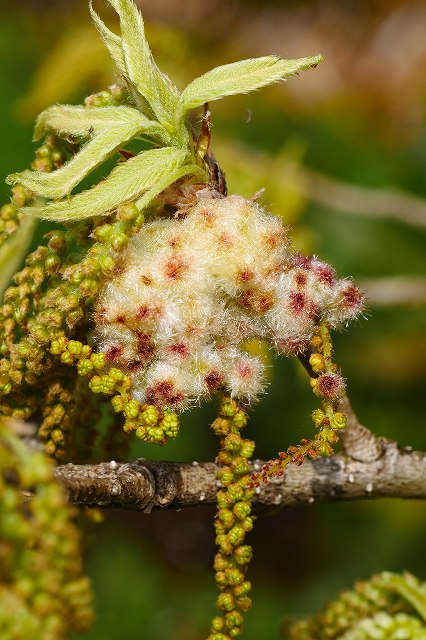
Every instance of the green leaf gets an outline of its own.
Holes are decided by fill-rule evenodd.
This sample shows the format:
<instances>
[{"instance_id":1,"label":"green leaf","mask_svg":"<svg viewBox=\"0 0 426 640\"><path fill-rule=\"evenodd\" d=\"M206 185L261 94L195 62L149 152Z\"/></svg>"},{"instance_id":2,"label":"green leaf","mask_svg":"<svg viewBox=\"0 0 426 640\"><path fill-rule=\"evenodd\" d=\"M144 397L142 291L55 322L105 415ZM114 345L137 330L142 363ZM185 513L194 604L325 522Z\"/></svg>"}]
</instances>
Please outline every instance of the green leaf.
<instances>
[{"instance_id":1,"label":"green leaf","mask_svg":"<svg viewBox=\"0 0 426 640\"><path fill-rule=\"evenodd\" d=\"M121 38L108 29L97 13L93 10L92 1L89 1L89 9L94 23L99 32L101 37L118 69L123 73L126 73L126 65L123 51Z\"/></svg>"},{"instance_id":2,"label":"green leaf","mask_svg":"<svg viewBox=\"0 0 426 640\"><path fill-rule=\"evenodd\" d=\"M182 166L177 169L158 181L155 185L140 198L135 203L139 210L143 210L148 207L153 200L171 184L185 176L191 175L201 182L205 182L208 180L208 176L205 170L194 164Z\"/></svg>"},{"instance_id":3,"label":"green leaf","mask_svg":"<svg viewBox=\"0 0 426 640\"><path fill-rule=\"evenodd\" d=\"M108 0L118 14L120 19L122 48L126 67L129 80L135 85L143 97L147 100L155 115L162 124L171 127L179 98L178 90L168 77L159 70L154 61L147 41L145 36L143 19L135 4L130 0Z\"/></svg>"},{"instance_id":4,"label":"green leaf","mask_svg":"<svg viewBox=\"0 0 426 640\"><path fill-rule=\"evenodd\" d=\"M164 180L184 164L186 151L177 149L173 147L163 147L165 148L148 150L124 162L113 169L107 178L92 188L60 202L49 203L39 206L21 208L22 213L33 217L56 221L76 221L96 216L106 215L122 203L129 202L141 197L141 195L154 187L158 181L166 181L169 185L173 180L173 176L169 181Z\"/></svg>"},{"instance_id":5,"label":"green leaf","mask_svg":"<svg viewBox=\"0 0 426 640\"><path fill-rule=\"evenodd\" d=\"M34 219L23 217L21 221L20 226L17 231L12 234L0 247L0 295L3 295L4 291L8 287L13 276L16 273L24 259L33 236L35 227L37 223Z\"/></svg>"},{"instance_id":6,"label":"green leaf","mask_svg":"<svg viewBox=\"0 0 426 640\"><path fill-rule=\"evenodd\" d=\"M138 117L142 126L154 129L157 136L165 131L159 124L146 118L137 110L131 107L123 106L93 107L66 105L53 105L41 113L37 118L34 133L34 141L38 140L48 131L52 130L62 137L70 136L74 138L87 138L109 127L113 128L128 123L133 123Z\"/></svg>"},{"instance_id":7,"label":"green leaf","mask_svg":"<svg viewBox=\"0 0 426 640\"><path fill-rule=\"evenodd\" d=\"M63 133L65 131L82 137L90 132L87 126L90 122L96 122L92 127L95 132L93 138L86 144L63 166L53 172L26 171L8 176L6 183L13 185L19 183L30 189L40 196L55 199L59 199L70 193L73 188L90 172L118 150L124 144L139 134L156 134L161 139L163 131L162 127L157 123L150 121L136 110L128 107L110 107L91 109L80 107L62 107L58 105L41 114L37 123L36 131L39 136L43 128L55 128ZM93 121L90 117L91 111L95 111Z\"/></svg>"},{"instance_id":8,"label":"green leaf","mask_svg":"<svg viewBox=\"0 0 426 640\"><path fill-rule=\"evenodd\" d=\"M321 54L316 56L289 60L285 60L277 56L268 56L244 60L217 67L197 78L186 87L180 96L180 113L182 118L188 110L221 98L225 96L249 92L275 82L283 80L290 76L297 74L301 70L308 69L317 65L323 60Z\"/></svg>"}]
</instances>

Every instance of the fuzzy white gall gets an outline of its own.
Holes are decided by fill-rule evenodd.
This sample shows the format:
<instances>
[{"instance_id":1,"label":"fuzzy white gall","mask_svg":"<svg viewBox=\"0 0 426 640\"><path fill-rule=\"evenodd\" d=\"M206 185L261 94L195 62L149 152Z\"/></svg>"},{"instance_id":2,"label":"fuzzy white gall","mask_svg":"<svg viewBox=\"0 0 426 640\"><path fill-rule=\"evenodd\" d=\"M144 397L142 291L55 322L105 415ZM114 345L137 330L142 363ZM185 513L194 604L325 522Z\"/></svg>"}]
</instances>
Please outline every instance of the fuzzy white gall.
<instances>
[{"instance_id":1,"label":"fuzzy white gall","mask_svg":"<svg viewBox=\"0 0 426 640\"><path fill-rule=\"evenodd\" d=\"M244 402L252 402L264 389L264 364L244 350L244 342L254 338L266 340L277 352L289 355L302 351L322 319L336 327L356 316L362 308L362 296L351 280L337 280L333 268L319 260L292 252L288 236L280 219L266 212L255 203L240 196L219 197L216 193L202 191L196 204L185 211L185 217L177 219L159 219L146 225L130 241L122 257L119 272L101 291L95 312L96 337L111 366L120 368L132 377L133 397L140 402L182 410L201 401L221 388Z\"/></svg>"}]
</instances>

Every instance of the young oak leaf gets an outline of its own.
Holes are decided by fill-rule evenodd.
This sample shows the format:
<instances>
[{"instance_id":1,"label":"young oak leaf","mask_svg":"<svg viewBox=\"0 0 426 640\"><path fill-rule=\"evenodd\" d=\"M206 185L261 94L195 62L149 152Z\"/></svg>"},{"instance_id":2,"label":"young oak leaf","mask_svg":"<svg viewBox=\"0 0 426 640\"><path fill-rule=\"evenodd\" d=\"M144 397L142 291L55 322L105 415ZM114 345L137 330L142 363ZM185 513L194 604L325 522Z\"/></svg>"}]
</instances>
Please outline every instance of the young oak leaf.
<instances>
[{"instance_id":1,"label":"young oak leaf","mask_svg":"<svg viewBox=\"0 0 426 640\"><path fill-rule=\"evenodd\" d=\"M286 60L272 55L252 59L248 59L217 67L197 78L186 87L180 97L180 116L184 117L187 111L211 101L217 100L229 95L233 95L252 91L272 83L284 80L288 77L296 74L300 71L317 66L323 59L321 55L297 59Z\"/></svg>"},{"instance_id":2,"label":"young oak leaf","mask_svg":"<svg viewBox=\"0 0 426 640\"><path fill-rule=\"evenodd\" d=\"M89 10L93 21L102 39L119 71L124 74L126 74L126 65L123 51L121 38L110 30L106 26L97 13L95 12L91 0L89 3Z\"/></svg>"},{"instance_id":3,"label":"young oak leaf","mask_svg":"<svg viewBox=\"0 0 426 640\"><path fill-rule=\"evenodd\" d=\"M128 88L134 102L141 112L153 117L153 114L148 102L137 90L133 83L129 79L123 50L121 37L115 34L110 30L106 26L99 16L94 10L91 2L89 2L89 9L94 23L103 41L118 69L127 82Z\"/></svg>"},{"instance_id":4,"label":"young oak leaf","mask_svg":"<svg viewBox=\"0 0 426 640\"><path fill-rule=\"evenodd\" d=\"M62 201L49 203L38 206L25 207L21 209L22 213L35 217L55 221L66 221L70 222L107 214L123 203L132 201L141 196L178 169L185 164L187 152L170 146L146 151L116 166L104 180L90 189Z\"/></svg>"},{"instance_id":5,"label":"young oak leaf","mask_svg":"<svg viewBox=\"0 0 426 640\"><path fill-rule=\"evenodd\" d=\"M85 137L93 130L93 137L63 166L52 172L26 171L8 176L7 183L13 185L19 183L41 196L54 199L59 199L69 194L74 187L89 173L117 151L125 143L136 135L147 134L161 140L167 137L161 125L149 120L135 109L128 107L105 107L90 109L83 107L57 106L43 112L38 119L35 132L36 139L40 137L44 129L51 128L59 132ZM95 112L92 119L91 111Z\"/></svg>"},{"instance_id":6,"label":"young oak leaf","mask_svg":"<svg viewBox=\"0 0 426 640\"><path fill-rule=\"evenodd\" d=\"M168 77L160 71L155 63L148 43L145 36L143 19L136 5L130 0L107 0L116 11L120 19L122 49L128 78L137 88L141 95L146 99L157 119L171 130L174 115L179 99L179 91Z\"/></svg>"}]
</instances>

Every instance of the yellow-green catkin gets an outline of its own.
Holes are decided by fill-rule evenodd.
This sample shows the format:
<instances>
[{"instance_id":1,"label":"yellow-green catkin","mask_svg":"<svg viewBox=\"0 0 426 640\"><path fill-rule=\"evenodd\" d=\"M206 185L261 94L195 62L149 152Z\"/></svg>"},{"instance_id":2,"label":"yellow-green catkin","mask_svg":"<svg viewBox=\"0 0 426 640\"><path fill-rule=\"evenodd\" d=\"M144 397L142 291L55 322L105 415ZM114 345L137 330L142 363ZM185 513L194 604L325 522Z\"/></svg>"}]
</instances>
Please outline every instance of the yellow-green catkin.
<instances>
[{"instance_id":1,"label":"yellow-green catkin","mask_svg":"<svg viewBox=\"0 0 426 640\"><path fill-rule=\"evenodd\" d=\"M279 477L283 476L285 468L290 462L300 466L306 458L316 459L320 456L331 456L333 452L333 445L339 440L339 431L346 427L346 415L338 408L345 393L345 385L338 368L332 358L332 342L328 324L324 319L318 326L317 330L310 341L309 349L310 353L309 364L311 371L310 385L315 395L321 399L321 408L315 410L312 414L312 419L317 430L316 435L312 439L303 438L297 446L290 445L286 451L279 452L279 458L268 461L259 473L253 475L251 479L251 486L254 487L271 477Z\"/></svg>"},{"instance_id":2,"label":"yellow-green catkin","mask_svg":"<svg viewBox=\"0 0 426 640\"><path fill-rule=\"evenodd\" d=\"M29 638L48 640L65 640L69 632L84 633L90 628L93 619L91 583L82 573L80 532L74 523L75 511L70 508L61 487L55 479L51 463L44 453L39 451L30 451L21 438L28 428L22 421L3 419L0 423L0 635L8 640L23 640Z\"/></svg>"},{"instance_id":3,"label":"yellow-green catkin","mask_svg":"<svg viewBox=\"0 0 426 640\"><path fill-rule=\"evenodd\" d=\"M410 573L398 574L384 572L374 576L368 580L357 582L352 590L344 591L334 600L326 604L322 610L305 620L286 620L283 626L283 637L287 640L369 640L373 638L380 640L387 640L391 638L404 638L412 640L426 640L426 586Z\"/></svg>"},{"instance_id":4,"label":"yellow-green catkin","mask_svg":"<svg viewBox=\"0 0 426 640\"><path fill-rule=\"evenodd\" d=\"M216 461L220 466L217 476L220 486L217 496L217 514L215 518L216 542L218 549L214 563L216 582L220 590L216 605L221 614L212 619L209 640L225 640L236 637L242 633L243 615L251 606L251 600L249 596L251 585L246 579L246 571L252 555L252 548L244 543L246 534L252 529L251 502L254 493L248 486L250 479L248 461L254 450L254 442L241 437L240 433L247 422L247 415L234 399L225 397L222 401L218 418L212 423L213 430L220 438L220 450Z\"/></svg>"}]
</instances>

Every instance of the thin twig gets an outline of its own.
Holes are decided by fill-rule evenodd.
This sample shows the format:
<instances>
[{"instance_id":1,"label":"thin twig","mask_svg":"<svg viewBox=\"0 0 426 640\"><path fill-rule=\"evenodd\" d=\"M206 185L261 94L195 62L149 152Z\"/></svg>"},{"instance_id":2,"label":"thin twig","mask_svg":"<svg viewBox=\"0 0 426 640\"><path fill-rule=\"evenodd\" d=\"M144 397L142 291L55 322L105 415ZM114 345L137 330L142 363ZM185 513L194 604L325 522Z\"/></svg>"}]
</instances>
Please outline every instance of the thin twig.
<instances>
[{"instance_id":1,"label":"thin twig","mask_svg":"<svg viewBox=\"0 0 426 640\"><path fill-rule=\"evenodd\" d=\"M423 276L397 276L393 277L360 280L358 284L365 293L368 305L376 306L405 305L413 305L417 306L426 304L426 278Z\"/></svg>"},{"instance_id":2,"label":"thin twig","mask_svg":"<svg viewBox=\"0 0 426 640\"><path fill-rule=\"evenodd\" d=\"M267 484L257 488L254 499L257 504L282 507L300 504L379 498L426 499L426 453L402 449L394 442L380 440L380 456L374 460L362 461L343 455L306 462L301 467L289 466L283 479L274 479ZM71 502L79 506L107 508L118 507L149 512L154 508L179 508L215 502L217 489L216 473L218 468L214 463L181 463L140 459L133 462L120 464L113 462L96 465L64 465L56 469L57 477L68 492ZM250 466L253 471L260 469L262 462L257 460Z\"/></svg>"},{"instance_id":3,"label":"thin twig","mask_svg":"<svg viewBox=\"0 0 426 640\"><path fill-rule=\"evenodd\" d=\"M302 175L306 182L310 200L343 213L352 214L374 218L389 218L396 219L408 224L422 227L426 227L426 200L422 198L396 190L379 188L372 188L341 182L309 169L302 168Z\"/></svg>"}]
</instances>

